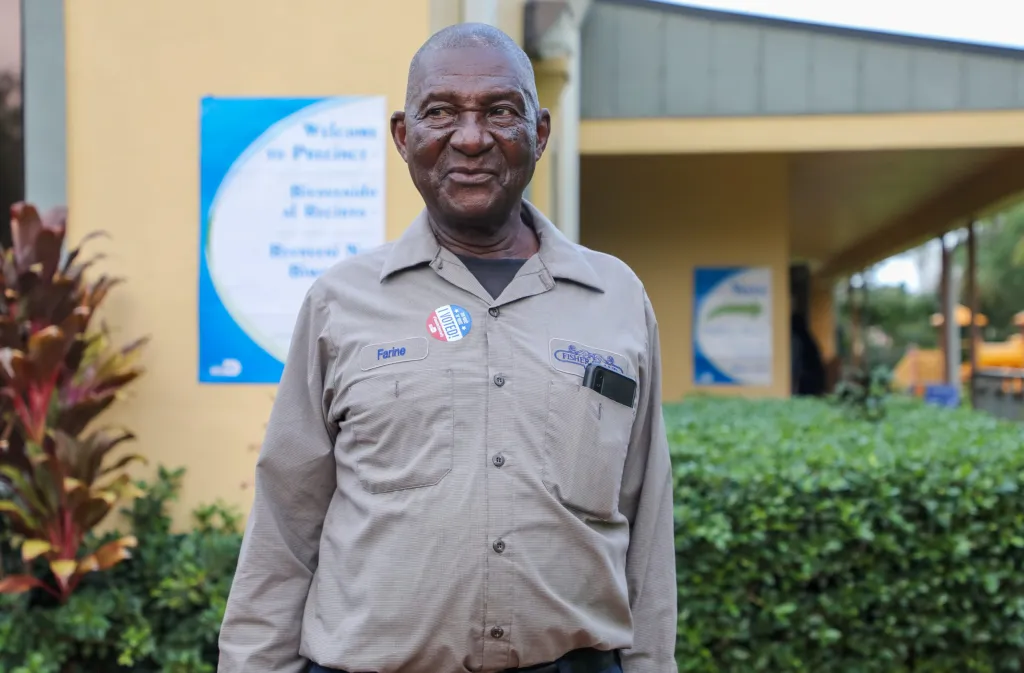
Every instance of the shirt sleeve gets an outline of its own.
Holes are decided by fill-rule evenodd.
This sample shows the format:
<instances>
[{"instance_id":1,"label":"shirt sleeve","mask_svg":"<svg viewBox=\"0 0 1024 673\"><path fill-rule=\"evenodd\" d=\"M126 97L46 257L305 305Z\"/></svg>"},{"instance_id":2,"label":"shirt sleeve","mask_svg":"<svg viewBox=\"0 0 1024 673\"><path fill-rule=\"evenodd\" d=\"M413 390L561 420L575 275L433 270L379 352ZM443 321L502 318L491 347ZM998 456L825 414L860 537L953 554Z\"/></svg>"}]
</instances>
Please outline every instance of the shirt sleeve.
<instances>
[{"instance_id":1,"label":"shirt sleeve","mask_svg":"<svg viewBox=\"0 0 1024 673\"><path fill-rule=\"evenodd\" d=\"M662 409L660 340L654 311L645 292L644 299L648 338L647 355L640 367L638 409L627 457L620 500L620 509L630 522L630 539L626 562L626 575L634 627L633 647L622 652L623 673L668 673L678 671L674 656L677 628L677 592L675 558L672 472Z\"/></svg>"},{"instance_id":2,"label":"shirt sleeve","mask_svg":"<svg viewBox=\"0 0 1024 673\"><path fill-rule=\"evenodd\" d=\"M337 431L327 418L334 393L331 371L338 357L329 335L328 306L318 298L318 287L315 283L301 306L255 472L255 494L219 637L219 673L302 673L308 664L299 653L303 613L310 584L317 565L320 536L327 509L337 486L333 452Z\"/></svg>"}]
</instances>

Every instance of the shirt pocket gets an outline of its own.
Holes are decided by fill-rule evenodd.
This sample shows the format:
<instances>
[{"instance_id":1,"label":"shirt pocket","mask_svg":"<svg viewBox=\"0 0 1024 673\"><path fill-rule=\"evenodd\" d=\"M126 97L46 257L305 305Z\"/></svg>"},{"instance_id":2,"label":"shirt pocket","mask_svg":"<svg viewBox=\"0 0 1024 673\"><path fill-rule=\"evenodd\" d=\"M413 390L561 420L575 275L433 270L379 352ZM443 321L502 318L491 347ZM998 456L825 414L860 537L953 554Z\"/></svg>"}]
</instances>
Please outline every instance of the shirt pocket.
<instances>
[{"instance_id":1,"label":"shirt pocket","mask_svg":"<svg viewBox=\"0 0 1024 673\"><path fill-rule=\"evenodd\" d=\"M349 392L351 401L347 420L353 432L353 458L358 479L365 490L371 493L383 493L435 486L452 470L454 434L453 375L452 370L420 370L373 377L354 384Z\"/></svg>"},{"instance_id":2,"label":"shirt pocket","mask_svg":"<svg viewBox=\"0 0 1024 673\"><path fill-rule=\"evenodd\" d=\"M548 388L548 415L545 432L544 481L546 487L562 504L592 518L610 521L617 513L622 476L634 417L634 409L613 401L578 383L552 380Z\"/></svg>"}]
</instances>

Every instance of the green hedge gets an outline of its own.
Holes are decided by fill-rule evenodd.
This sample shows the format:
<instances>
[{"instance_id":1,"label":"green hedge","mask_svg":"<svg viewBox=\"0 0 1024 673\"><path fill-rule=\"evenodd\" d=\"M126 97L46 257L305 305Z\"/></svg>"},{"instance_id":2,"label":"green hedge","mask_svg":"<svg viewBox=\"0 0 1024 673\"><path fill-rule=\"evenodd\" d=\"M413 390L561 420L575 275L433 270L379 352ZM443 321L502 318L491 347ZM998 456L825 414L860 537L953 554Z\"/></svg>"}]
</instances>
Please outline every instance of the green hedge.
<instances>
[{"instance_id":1,"label":"green hedge","mask_svg":"<svg viewBox=\"0 0 1024 673\"><path fill-rule=\"evenodd\" d=\"M879 423L868 422L820 401L749 401L698 398L667 409L676 491L676 536L680 619L677 657L680 671L804 671L818 673L1024 671L1024 429L968 411L935 409L900 400Z\"/></svg>"},{"instance_id":2,"label":"green hedge","mask_svg":"<svg viewBox=\"0 0 1024 673\"><path fill-rule=\"evenodd\" d=\"M936 410L898 401L880 423L858 420L854 415L815 401L758 402L716 399L695 399L666 409L675 467L679 602L679 670L703 672L915 673L1024 670L1024 429L967 411ZM240 540L240 521L218 507L197 511L196 530L186 535L171 534L165 508L180 486L181 474L164 472L129 512L131 528L141 542L134 559L92 579L63 608L39 605L23 597L0 597L0 673L96 673L119 670L141 673L211 673L215 669L217 632Z\"/></svg>"}]
</instances>

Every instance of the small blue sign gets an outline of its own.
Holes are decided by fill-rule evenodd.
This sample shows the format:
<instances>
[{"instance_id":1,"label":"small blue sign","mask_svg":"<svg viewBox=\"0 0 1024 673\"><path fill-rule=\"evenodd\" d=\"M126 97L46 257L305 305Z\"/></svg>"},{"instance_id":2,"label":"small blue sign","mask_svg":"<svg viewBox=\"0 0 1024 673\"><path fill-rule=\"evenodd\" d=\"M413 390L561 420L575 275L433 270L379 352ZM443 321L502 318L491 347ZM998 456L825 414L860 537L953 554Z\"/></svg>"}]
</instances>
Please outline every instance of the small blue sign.
<instances>
[{"instance_id":1,"label":"small blue sign","mask_svg":"<svg viewBox=\"0 0 1024 673\"><path fill-rule=\"evenodd\" d=\"M924 402L930 405L949 408L955 408L960 406L960 390L958 386L943 384L934 384L926 386L924 393Z\"/></svg>"}]
</instances>

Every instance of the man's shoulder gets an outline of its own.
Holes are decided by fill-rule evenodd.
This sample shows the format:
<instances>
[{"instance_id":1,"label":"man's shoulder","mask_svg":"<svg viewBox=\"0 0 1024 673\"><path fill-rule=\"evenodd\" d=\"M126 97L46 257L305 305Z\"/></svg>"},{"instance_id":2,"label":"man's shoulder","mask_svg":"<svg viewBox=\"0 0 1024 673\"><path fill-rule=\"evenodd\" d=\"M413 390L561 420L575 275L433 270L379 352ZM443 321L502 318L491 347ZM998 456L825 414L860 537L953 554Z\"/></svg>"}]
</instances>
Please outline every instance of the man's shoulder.
<instances>
[{"instance_id":1,"label":"man's shoulder","mask_svg":"<svg viewBox=\"0 0 1024 673\"><path fill-rule=\"evenodd\" d=\"M611 291L621 301L627 305L634 306L644 315L649 323L656 320L653 306L644 283L628 264L614 255L591 249L579 244L574 244L597 275L603 281L606 292Z\"/></svg>"},{"instance_id":2,"label":"man's shoulder","mask_svg":"<svg viewBox=\"0 0 1024 673\"><path fill-rule=\"evenodd\" d=\"M380 275L394 242L389 242L339 261L325 270L312 284L311 293L326 298L337 296L343 289L363 289L377 285L380 280Z\"/></svg>"},{"instance_id":3,"label":"man's shoulder","mask_svg":"<svg viewBox=\"0 0 1024 673\"><path fill-rule=\"evenodd\" d=\"M629 288L643 289L643 283L628 264L614 255L589 248L580 244L573 244L600 278L609 284L621 285L626 284Z\"/></svg>"}]
</instances>

